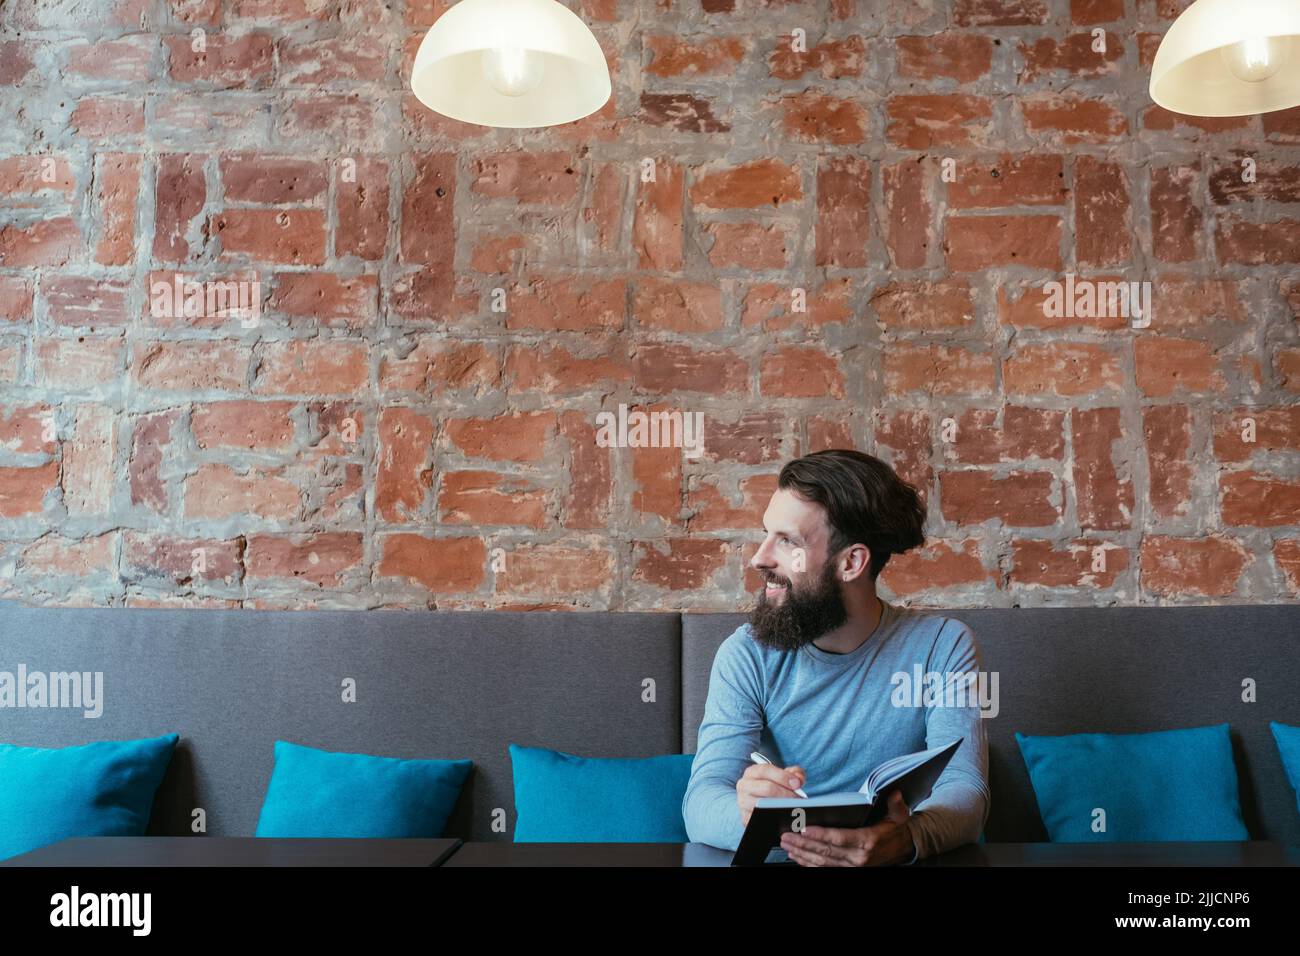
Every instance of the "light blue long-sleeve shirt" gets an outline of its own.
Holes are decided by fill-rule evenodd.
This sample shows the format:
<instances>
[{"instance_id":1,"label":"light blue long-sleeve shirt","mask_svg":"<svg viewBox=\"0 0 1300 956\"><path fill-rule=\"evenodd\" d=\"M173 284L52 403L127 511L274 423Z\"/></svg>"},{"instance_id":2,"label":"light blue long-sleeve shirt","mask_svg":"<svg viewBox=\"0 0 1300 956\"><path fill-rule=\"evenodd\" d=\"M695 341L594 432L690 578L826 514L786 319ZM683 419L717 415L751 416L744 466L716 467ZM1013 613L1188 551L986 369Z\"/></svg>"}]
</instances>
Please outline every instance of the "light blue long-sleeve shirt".
<instances>
[{"instance_id":1,"label":"light blue long-sleeve shirt","mask_svg":"<svg viewBox=\"0 0 1300 956\"><path fill-rule=\"evenodd\" d=\"M830 653L810 644L796 651L782 651L757 643L746 623L720 645L712 666L707 700L682 811L689 840L735 850L744 832L735 787L757 749L779 766L799 765L806 771L805 792L810 795L859 790L869 773L884 760L963 739L929 796L913 808L908 823L915 851L910 863L979 839L989 812L987 739L974 690L967 694L924 692L927 673L941 674L947 690L981 669L973 632L962 622L914 609L898 607L881 600L883 614L875 631L862 645L845 654Z\"/></svg>"}]
</instances>

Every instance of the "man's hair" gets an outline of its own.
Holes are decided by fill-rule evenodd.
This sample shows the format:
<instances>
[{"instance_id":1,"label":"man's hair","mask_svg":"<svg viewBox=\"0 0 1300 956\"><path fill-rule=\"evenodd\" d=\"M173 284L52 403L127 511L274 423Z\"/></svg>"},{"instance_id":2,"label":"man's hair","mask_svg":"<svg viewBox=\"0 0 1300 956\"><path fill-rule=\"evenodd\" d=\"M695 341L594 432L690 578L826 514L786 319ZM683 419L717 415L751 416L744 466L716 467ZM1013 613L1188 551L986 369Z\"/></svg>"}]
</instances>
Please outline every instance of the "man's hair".
<instances>
[{"instance_id":1,"label":"man's hair","mask_svg":"<svg viewBox=\"0 0 1300 956\"><path fill-rule=\"evenodd\" d=\"M801 498L819 504L825 509L831 533L828 554L833 555L852 544L863 543L870 551L869 575L874 583L893 553L902 553L924 543L925 508L915 488L900 479L890 466L871 455L848 449L832 449L816 452L788 462L779 473L778 488L795 491Z\"/></svg>"}]
</instances>

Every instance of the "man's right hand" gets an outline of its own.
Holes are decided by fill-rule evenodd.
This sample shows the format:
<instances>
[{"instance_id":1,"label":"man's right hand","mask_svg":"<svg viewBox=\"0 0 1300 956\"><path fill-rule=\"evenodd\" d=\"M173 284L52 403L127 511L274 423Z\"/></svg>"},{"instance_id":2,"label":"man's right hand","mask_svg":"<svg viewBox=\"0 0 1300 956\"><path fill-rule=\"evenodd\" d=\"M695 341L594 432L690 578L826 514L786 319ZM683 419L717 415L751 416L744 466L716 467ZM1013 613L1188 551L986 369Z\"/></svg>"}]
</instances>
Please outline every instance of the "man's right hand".
<instances>
[{"instance_id":1,"label":"man's right hand","mask_svg":"<svg viewBox=\"0 0 1300 956\"><path fill-rule=\"evenodd\" d=\"M747 825L758 797L798 798L795 789L803 786L806 780L806 772L798 765L782 768L769 764L750 764L736 784L738 804L743 825Z\"/></svg>"}]
</instances>

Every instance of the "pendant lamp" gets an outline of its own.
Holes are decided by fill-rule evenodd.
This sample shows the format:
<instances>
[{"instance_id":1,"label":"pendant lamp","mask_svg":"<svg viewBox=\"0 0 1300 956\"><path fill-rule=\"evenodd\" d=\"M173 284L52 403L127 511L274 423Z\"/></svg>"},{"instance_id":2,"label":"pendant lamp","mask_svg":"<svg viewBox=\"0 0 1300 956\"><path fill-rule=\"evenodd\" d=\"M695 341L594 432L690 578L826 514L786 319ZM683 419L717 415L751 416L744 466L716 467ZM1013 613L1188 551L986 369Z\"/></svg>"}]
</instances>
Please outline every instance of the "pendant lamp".
<instances>
[{"instance_id":1,"label":"pendant lamp","mask_svg":"<svg viewBox=\"0 0 1300 956\"><path fill-rule=\"evenodd\" d=\"M1268 112L1300 105L1300 0L1197 0L1175 20L1163 39L1154 58L1149 90L1152 98L1159 106L1177 113L1202 116L1236 116Z\"/></svg>"},{"instance_id":2,"label":"pendant lamp","mask_svg":"<svg viewBox=\"0 0 1300 956\"><path fill-rule=\"evenodd\" d=\"M575 121L600 109L609 99L611 88L607 62L594 35L578 16L555 0L459 0L432 25L417 51L410 83L417 100L434 111L457 120L487 126L512 128L543 127Z\"/></svg>"}]
</instances>

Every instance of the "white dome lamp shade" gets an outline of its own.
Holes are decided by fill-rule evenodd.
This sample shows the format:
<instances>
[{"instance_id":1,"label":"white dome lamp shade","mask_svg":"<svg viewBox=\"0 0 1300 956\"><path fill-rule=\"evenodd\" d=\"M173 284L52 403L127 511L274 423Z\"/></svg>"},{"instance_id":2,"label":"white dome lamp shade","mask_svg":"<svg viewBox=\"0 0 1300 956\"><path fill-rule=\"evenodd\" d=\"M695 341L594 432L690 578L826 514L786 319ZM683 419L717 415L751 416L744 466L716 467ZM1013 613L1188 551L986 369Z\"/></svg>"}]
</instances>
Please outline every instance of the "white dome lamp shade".
<instances>
[{"instance_id":1,"label":"white dome lamp shade","mask_svg":"<svg viewBox=\"0 0 1300 956\"><path fill-rule=\"evenodd\" d=\"M611 86L606 59L594 35L578 16L555 0L460 0L436 21L425 36L415 58L410 84L417 99L434 111L457 120L492 127L519 128L543 127L575 121L599 110L609 100Z\"/></svg>"},{"instance_id":2,"label":"white dome lamp shade","mask_svg":"<svg viewBox=\"0 0 1300 956\"><path fill-rule=\"evenodd\" d=\"M1164 109L1183 114L1212 117L1249 115L1300 106L1300 0L1197 0L1176 19L1163 39L1154 58L1149 91L1153 100Z\"/></svg>"}]
</instances>

